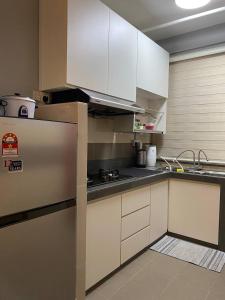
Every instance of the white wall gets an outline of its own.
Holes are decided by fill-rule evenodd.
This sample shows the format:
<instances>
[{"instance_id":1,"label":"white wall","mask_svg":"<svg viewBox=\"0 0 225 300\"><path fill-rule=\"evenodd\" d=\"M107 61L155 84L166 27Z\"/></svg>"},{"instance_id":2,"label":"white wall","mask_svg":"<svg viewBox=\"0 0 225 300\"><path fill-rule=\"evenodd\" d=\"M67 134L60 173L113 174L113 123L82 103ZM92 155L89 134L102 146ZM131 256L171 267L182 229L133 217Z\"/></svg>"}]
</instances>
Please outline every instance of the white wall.
<instances>
[{"instance_id":1,"label":"white wall","mask_svg":"<svg viewBox=\"0 0 225 300\"><path fill-rule=\"evenodd\" d=\"M33 89L38 87L38 0L8 0L4 1L1 1L0 28L0 95L11 94L15 92L18 92L25 95L32 96Z\"/></svg>"}]
</instances>

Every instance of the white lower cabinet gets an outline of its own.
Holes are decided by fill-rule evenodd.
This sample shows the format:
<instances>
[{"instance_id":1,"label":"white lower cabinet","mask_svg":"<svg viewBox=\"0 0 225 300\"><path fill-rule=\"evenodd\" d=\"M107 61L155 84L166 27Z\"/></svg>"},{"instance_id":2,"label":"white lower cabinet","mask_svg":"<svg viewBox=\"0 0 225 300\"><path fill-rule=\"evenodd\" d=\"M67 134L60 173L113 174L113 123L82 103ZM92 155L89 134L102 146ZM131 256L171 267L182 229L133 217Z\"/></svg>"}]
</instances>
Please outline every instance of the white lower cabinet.
<instances>
[{"instance_id":1,"label":"white lower cabinet","mask_svg":"<svg viewBox=\"0 0 225 300\"><path fill-rule=\"evenodd\" d=\"M86 289L88 289L107 275L120 266L120 258L121 236L121 196L117 196L88 204L87 209L87 219L86 242Z\"/></svg>"},{"instance_id":2,"label":"white lower cabinet","mask_svg":"<svg viewBox=\"0 0 225 300\"><path fill-rule=\"evenodd\" d=\"M151 198L151 202L150 207L151 205L150 226L150 243L154 242L156 240L161 237L161 236L167 232L168 214L168 181L166 180L167 181L162 181L151 185L151 192L150 190Z\"/></svg>"},{"instance_id":3,"label":"white lower cabinet","mask_svg":"<svg viewBox=\"0 0 225 300\"><path fill-rule=\"evenodd\" d=\"M168 231L214 244L218 244L219 224L220 194L220 186L216 184L206 183L175 179L161 181L139 188L126 192L116 196L103 199L88 204L87 213L86 280L86 289L91 287L125 262L149 245L158 239Z\"/></svg>"},{"instance_id":4,"label":"white lower cabinet","mask_svg":"<svg viewBox=\"0 0 225 300\"><path fill-rule=\"evenodd\" d=\"M123 241L122 240L121 247L121 264L123 263L132 257L143 249L149 245L150 231L150 227L147 227L145 228L134 235Z\"/></svg>"},{"instance_id":5,"label":"white lower cabinet","mask_svg":"<svg viewBox=\"0 0 225 300\"><path fill-rule=\"evenodd\" d=\"M197 182L192 181L171 179L169 187L169 215L168 230L171 232L189 237L217 245L218 244L219 226L220 192L220 186L216 184Z\"/></svg>"},{"instance_id":6,"label":"white lower cabinet","mask_svg":"<svg viewBox=\"0 0 225 300\"><path fill-rule=\"evenodd\" d=\"M142 229L150 225L150 206L148 206L128 215L122 218L121 238L123 240L127 238L136 233Z\"/></svg>"},{"instance_id":7,"label":"white lower cabinet","mask_svg":"<svg viewBox=\"0 0 225 300\"><path fill-rule=\"evenodd\" d=\"M150 203L150 188L149 186L145 186L145 187L129 191L123 194L122 195L122 216L124 216L133 212L144 207L149 205Z\"/></svg>"}]
</instances>

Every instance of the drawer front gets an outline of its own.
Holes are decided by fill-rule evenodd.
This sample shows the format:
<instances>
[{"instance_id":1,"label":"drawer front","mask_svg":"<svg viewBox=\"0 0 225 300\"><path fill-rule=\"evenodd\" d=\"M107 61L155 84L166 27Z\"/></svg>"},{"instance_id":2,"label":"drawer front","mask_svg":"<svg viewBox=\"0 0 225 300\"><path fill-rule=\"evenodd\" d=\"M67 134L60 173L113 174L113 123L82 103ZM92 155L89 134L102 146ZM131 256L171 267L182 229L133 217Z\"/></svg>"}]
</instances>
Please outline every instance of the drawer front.
<instances>
[{"instance_id":1,"label":"drawer front","mask_svg":"<svg viewBox=\"0 0 225 300\"><path fill-rule=\"evenodd\" d=\"M126 215L144 207L150 205L150 186L148 187L146 187L132 191L126 193L122 195L122 216Z\"/></svg>"},{"instance_id":2,"label":"drawer front","mask_svg":"<svg viewBox=\"0 0 225 300\"><path fill-rule=\"evenodd\" d=\"M121 264L123 263L132 257L140 251L149 245L150 235L150 226L149 226L129 238L125 240L121 243Z\"/></svg>"},{"instance_id":3,"label":"drawer front","mask_svg":"<svg viewBox=\"0 0 225 300\"><path fill-rule=\"evenodd\" d=\"M150 206L148 206L144 208L134 212L122 218L122 230L121 239L123 240L127 238L136 233L142 229L150 225Z\"/></svg>"}]
</instances>

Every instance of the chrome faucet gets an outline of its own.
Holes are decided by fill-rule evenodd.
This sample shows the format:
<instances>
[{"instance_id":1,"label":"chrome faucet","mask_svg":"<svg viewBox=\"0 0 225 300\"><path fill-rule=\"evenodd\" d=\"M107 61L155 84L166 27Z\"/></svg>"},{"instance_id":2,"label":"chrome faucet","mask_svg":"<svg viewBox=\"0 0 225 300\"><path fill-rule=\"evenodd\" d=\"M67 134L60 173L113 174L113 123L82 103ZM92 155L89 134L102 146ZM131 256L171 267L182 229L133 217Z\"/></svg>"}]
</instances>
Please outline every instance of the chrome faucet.
<instances>
[{"instance_id":1,"label":"chrome faucet","mask_svg":"<svg viewBox=\"0 0 225 300\"><path fill-rule=\"evenodd\" d=\"M185 150L180 153L175 159L177 160L181 155L187 152L191 152L193 155L193 168L195 169L196 168L196 164L195 153L193 150L188 150L190 149L186 150Z\"/></svg>"},{"instance_id":2,"label":"chrome faucet","mask_svg":"<svg viewBox=\"0 0 225 300\"><path fill-rule=\"evenodd\" d=\"M184 172L184 168L180 162L175 158L173 161L173 162L178 164L178 165L182 171L183 172Z\"/></svg>"},{"instance_id":3,"label":"chrome faucet","mask_svg":"<svg viewBox=\"0 0 225 300\"><path fill-rule=\"evenodd\" d=\"M203 153L206 159L207 162L208 160L208 158L204 150L200 149L198 153L198 169L201 169L200 159L201 157L201 153Z\"/></svg>"},{"instance_id":4,"label":"chrome faucet","mask_svg":"<svg viewBox=\"0 0 225 300\"><path fill-rule=\"evenodd\" d=\"M169 168L170 173L172 170L172 166L167 160L167 159L161 156L160 158L164 161L165 161L165 162Z\"/></svg>"}]
</instances>

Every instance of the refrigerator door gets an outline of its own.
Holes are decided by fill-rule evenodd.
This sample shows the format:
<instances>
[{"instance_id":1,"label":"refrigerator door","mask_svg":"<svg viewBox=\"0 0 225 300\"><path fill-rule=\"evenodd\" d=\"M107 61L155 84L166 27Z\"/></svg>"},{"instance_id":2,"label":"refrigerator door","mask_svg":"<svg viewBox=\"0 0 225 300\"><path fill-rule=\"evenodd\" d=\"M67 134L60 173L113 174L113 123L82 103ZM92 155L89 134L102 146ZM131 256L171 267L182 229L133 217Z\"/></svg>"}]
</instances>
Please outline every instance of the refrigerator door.
<instances>
[{"instance_id":1,"label":"refrigerator door","mask_svg":"<svg viewBox=\"0 0 225 300\"><path fill-rule=\"evenodd\" d=\"M67 209L24 222L0 229L0 243L1 247L0 256L0 300L75 300L75 208L73 207Z\"/></svg>"},{"instance_id":2,"label":"refrigerator door","mask_svg":"<svg viewBox=\"0 0 225 300\"><path fill-rule=\"evenodd\" d=\"M28 210L75 198L76 143L77 139L77 125L68 123L44 121L12 118L0 118L0 136L1 140L0 145L0 190L1 194L0 209L0 217ZM11 133L14 137L9 137ZM18 156L16 154L18 149Z\"/></svg>"}]
</instances>

